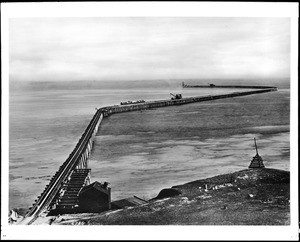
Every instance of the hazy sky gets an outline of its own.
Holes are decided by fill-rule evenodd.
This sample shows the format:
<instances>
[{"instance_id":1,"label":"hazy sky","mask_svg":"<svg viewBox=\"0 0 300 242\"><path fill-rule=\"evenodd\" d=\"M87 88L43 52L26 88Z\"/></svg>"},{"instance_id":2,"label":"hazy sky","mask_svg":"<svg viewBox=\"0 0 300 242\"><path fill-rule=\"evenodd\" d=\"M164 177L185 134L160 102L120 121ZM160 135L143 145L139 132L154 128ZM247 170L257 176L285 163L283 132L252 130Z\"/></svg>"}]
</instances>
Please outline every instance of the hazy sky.
<instances>
[{"instance_id":1,"label":"hazy sky","mask_svg":"<svg viewBox=\"0 0 300 242\"><path fill-rule=\"evenodd\" d=\"M9 43L10 59L9 63L10 80L26 81L91 80L123 80L185 78L274 78L289 77L290 69L290 18L206 18L202 17L194 18L156 18L32 18L11 19L9 26Z\"/></svg>"}]
</instances>

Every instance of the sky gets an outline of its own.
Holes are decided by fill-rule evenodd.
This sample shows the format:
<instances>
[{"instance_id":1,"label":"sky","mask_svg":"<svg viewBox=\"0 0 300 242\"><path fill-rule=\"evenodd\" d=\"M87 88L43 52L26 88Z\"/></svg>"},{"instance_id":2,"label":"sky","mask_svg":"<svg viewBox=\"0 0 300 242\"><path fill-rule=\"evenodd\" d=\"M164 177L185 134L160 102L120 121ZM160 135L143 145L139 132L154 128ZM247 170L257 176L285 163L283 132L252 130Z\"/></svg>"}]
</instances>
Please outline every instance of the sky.
<instances>
[{"instance_id":1,"label":"sky","mask_svg":"<svg viewBox=\"0 0 300 242\"><path fill-rule=\"evenodd\" d=\"M212 18L202 17L131 17L106 17L104 18L14 18L9 20L9 76L11 81L61 81L84 80L132 80L204 78L290 78L290 18L226 18L216 17Z\"/></svg>"}]
</instances>

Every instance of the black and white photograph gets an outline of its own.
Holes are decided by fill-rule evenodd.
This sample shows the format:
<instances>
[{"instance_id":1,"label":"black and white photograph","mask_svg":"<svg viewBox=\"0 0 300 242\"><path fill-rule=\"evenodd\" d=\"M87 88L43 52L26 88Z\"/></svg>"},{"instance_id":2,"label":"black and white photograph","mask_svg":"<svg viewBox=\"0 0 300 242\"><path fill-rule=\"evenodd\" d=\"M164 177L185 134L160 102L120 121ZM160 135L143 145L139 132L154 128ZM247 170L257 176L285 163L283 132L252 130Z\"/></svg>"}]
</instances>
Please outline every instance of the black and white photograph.
<instances>
[{"instance_id":1,"label":"black and white photograph","mask_svg":"<svg viewBox=\"0 0 300 242\"><path fill-rule=\"evenodd\" d=\"M209 239L270 240L276 239L298 240L298 49L298 3L154 2L27 3L1 3L2 104L1 119L1 205L2 239L49 239L126 240L130 239L197 240Z\"/></svg>"}]
</instances>

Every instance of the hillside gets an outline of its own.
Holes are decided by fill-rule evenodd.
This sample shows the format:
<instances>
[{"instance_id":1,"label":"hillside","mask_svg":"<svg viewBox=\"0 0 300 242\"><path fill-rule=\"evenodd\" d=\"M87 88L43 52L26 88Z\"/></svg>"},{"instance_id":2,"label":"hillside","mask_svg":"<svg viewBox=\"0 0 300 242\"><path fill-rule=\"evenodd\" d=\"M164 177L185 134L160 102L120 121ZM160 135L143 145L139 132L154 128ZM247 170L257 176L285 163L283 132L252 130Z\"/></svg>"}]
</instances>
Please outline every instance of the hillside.
<instances>
[{"instance_id":1,"label":"hillside","mask_svg":"<svg viewBox=\"0 0 300 242\"><path fill-rule=\"evenodd\" d=\"M290 173L286 171L264 168L266 169L247 169L228 174L217 176L210 178L198 180L164 189L159 193L157 197L150 200L149 203L143 205L105 212L98 214L83 214L65 215L51 219L51 223L58 225L286 225L290 224L290 208L289 204L290 200Z\"/></svg>"}]
</instances>

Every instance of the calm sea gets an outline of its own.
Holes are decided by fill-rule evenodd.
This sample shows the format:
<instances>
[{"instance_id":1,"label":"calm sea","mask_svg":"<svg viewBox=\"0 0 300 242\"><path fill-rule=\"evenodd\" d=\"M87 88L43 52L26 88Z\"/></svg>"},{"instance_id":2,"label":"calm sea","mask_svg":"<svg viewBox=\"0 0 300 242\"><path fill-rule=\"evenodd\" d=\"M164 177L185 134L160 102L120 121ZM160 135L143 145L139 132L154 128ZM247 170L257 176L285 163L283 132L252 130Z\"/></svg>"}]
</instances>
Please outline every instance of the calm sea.
<instances>
[{"instance_id":1,"label":"calm sea","mask_svg":"<svg viewBox=\"0 0 300 242\"><path fill-rule=\"evenodd\" d=\"M211 176L247 168L255 152L252 138L256 137L260 153L267 167L289 170L290 153L289 134L289 103L290 93L288 89L279 89L278 92L192 104L188 105L112 115L104 121L96 137L94 149L88 164L92 170L92 181L109 181L112 188L112 200L135 195L146 199L154 197L163 188ZM69 90L21 90L11 91L9 97L9 208L29 208L51 178L72 151L94 113L96 107L118 104L122 101L145 99L144 100L168 99L170 92L181 93L185 96L197 96L238 91L226 89L210 89L143 88L127 89L122 88Z\"/></svg>"}]
</instances>

